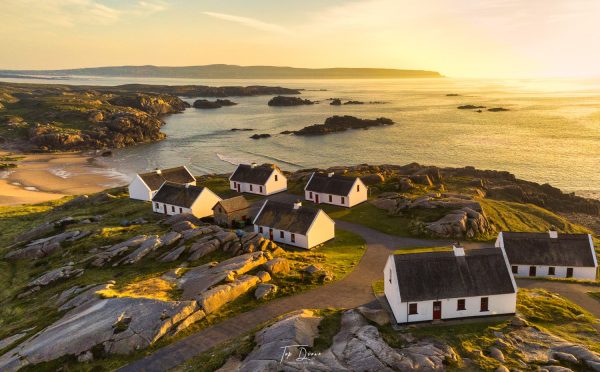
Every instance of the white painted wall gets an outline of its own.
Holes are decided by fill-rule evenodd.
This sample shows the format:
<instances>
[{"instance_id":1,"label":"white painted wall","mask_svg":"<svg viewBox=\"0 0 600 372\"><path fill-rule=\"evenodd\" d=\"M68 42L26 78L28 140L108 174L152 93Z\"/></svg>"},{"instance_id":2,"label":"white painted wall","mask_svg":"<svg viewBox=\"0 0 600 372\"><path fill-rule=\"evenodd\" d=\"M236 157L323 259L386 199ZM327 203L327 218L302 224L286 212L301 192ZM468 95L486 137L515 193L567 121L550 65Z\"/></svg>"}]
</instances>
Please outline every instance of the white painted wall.
<instances>
[{"instance_id":1,"label":"white painted wall","mask_svg":"<svg viewBox=\"0 0 600 372\"><path fill-rule=\"evenodd\" d=\"M295 233L295 242L291 242L291 232L277 229L273 229L273 241L298 247L302 248L309 249L309 245L307 236ZM267 239L270 239L270 235L269 231L270 227L266 226L262 226L254 225L254 231L260 234ZM262 227L263 232L261 234L260 229ZM283 232L283 238L281 238L281 232Z\"/></svg>"},{"instance_id":2,"label":"white painted wall","mask_svg":"<svg viewBox=\"0 0 600 372\"><path fill-rule=\"evenodd\" d=\"M136 175L128 187L129 194L131 199L149 201L151 201L156 191L152 192L149 187L145 184L139 175Z\"/></svg>"},{"instance_id":3,"label":"white painted wall","mask_svg":"<svg viewBox=\"0 0 600 372\"><path fill-rule=\"evenodd\" d=\"M567 271L567 267L563 266L555 266L555 275L549 275L549 266L543 265L511 265L511 271L513 266L517 266L518 272L513 274L516 276L525 277L529 277L529 271L531 266L536 266L536 273L535 277L545 277L562 278L566 278ZM573 267L573 274L572 278L578 279L595 280L596 276L597 268L593 267Z\"/></svg>"},{"instance_id":4,"label":"white painted wall","mask_svg":"<svg viewBox=\"0 0 600 372\"><path fill-rule=\"evenodd\" d=\"M451 319L508 314L514 314L516 311L516 293L471 297L444 299L440 299L441 303L441 319ZM409 302L398 302L390 303L398 323L407 323L433 320L433 304L434 300L417 302L417 314L408 314ZM488 311L480 312L481 300L482 297L488 297ZM465 299L465 310L457 310L457 305L458 299Z\"/></svg>"},{"instance_id":5,"label":"white painted wall","mask_svg":"<svg viewBox=\"0 0 600 372\"><path fill-rule=\"evenodd\" d=\"M399 288L395 264L394 260L393 255L390 255L386 263L384 270L384 292L387 300L389 304L397 323L405 322L405 312L400 311L399 307L401 302L400 297Z\"/></svg>"},{"instance_id":6,"label":"white painted wall","mask_svg":"<svg viewBox=\"0 0 600 372\"><path fill-rule=\"evenodd\" d=\"M317 215L312 224L308 230L307 234L308 240L308 247L311 248L330 240L335 238L335 223L323 210L319 210Z\"/></svg>"},{"instance_id":7,"label":"white painted wall","mask_svg":"<svg viewBox=\"0 0 600 372\"><path fill-rule=\"evenodd\" d=\"M238 191L237 185L240 185L240 192L245 193L251 193L259 195L270 195L287 190L287 179L280 170L276 169L275 168L267 180L264 185L239 182L230 180L230 189L233 190ZM274 179L277 178L277 181Z\"/></svg>"},{"instance_id":8,"label":"white painted wall","mask_svg":"<svg viewBox=\"0 0 600 372\"><path fill-rule=\"evenodd\" d=\"M305 200L316 203L318 197L319 204L323 203L345 207L352 207L367 200L368 194L367 187L358 177L348 195L343 196L343 202L342 200L342 196L323 193L319 193L312 191L305 190Z\"/></svg>"},{"instance_id":9,"label":"white painted wall","mask_svg":"<svg viewBox=\"0 0 600 372\"><path fill-rule=\"evenodd\" d=\"M165 214L165 209L167 215L174 215L184 213L192 213L192 210L188 208L181 207L168 204L156 202L152 202L153 210L154 212L162 214Z\"/></svg>"},{"instance_id":10,"label":"white painted wall","mask_svg":"<svg viewBox=\"0 0 600 372\"><path fill-rule=\"evenodd\" d=\"M191 210L195 217L202 218L212 216L214 212L213 211L214 206L222 199L208 188L204 187L198 198L196 200L192 205Z\"/></svg>"}]
</instances>

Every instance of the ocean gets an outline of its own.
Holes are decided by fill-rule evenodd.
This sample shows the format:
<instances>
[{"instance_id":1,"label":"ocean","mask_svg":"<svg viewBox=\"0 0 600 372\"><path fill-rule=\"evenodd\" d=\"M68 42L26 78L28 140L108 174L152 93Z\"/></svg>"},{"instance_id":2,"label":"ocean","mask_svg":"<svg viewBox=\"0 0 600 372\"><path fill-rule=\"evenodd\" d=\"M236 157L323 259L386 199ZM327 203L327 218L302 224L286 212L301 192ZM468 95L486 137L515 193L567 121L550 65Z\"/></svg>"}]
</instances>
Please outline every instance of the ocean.
<instances>
[{"instance_id":1,"label":"ocean","mask_svg":"<svg viewBox=\"0 0 600 372\"><path fill-rule=\"evenodd\" d=\"M183 113L168 116L163 131L169 136L164 141L114 151L114 156L105 160L108 166L129 176L142 171L185 164L197 174L230 172L241 162L272 162L287 170L366 163L373 164L403 164L414 162L430 165L460 167L469 165L483 169L506 170L520 178L541 183L549 183L565 191L588 197L600 199L600 79L521 79L507 80L443 78L439 79L351 80L212 80L183 79L79 77L62 80L48 80L0 79L18 82L105 85L132 83L161 84L236 85L272 85L303 89L301 97L321 102L314 105L290 107L269 107L267 103L271 96L245 97L230 97L239 105L212 110L188 109ZM388 117L395 121L396 125L311 137L278 134L285 130L297 130L308 125L322 123L331 115L351 115L363 118ZM506 112L458 110L457 106L467 104L508 108ZM364 101L363 105L330 106L328 98ZM256 133L270 133L272 138L255 140L248 137ZM232 128L251 128L255 131L231 131Z\"/></svg>"}]
</instances>

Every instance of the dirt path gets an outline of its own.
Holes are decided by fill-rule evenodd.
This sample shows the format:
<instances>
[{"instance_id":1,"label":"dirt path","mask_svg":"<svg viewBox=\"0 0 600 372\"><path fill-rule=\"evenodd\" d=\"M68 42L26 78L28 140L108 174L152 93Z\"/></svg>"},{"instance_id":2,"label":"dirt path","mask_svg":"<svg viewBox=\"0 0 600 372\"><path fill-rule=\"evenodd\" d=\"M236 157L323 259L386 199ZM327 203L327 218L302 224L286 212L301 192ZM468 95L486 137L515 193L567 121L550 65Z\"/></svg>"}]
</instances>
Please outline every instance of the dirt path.
<instances>
[{"instance_id":1,"label":"dirt path","mask_svg":"<svg viewBox=\"0 0 600 372\"><path fill-rule=\"evenodd\" d=\"M362 236L367 245L367 249L356 269L343 280L296 295L275 300L248 312L240 314L173 343L148 356L120 369L120 371L163 371L175 367L200 354L222 343L240 336L263 323L292 311L307 308L352 308L369 303L375 300L371 287L372 282L381 278L387 257L397 248L422 247L448 245L449 241L439 241L407 238L388 235L363 226L336 220L336 228L353 232ZM586 300L595 301L579 288L571 289L572 284L525 280L518 283L527 288L544 288L560 293L598 315L599 309L589 308L597 304ZM487 244L475 243L467 243L466 247L478 247Z\"/></svg>"}]
</instances>

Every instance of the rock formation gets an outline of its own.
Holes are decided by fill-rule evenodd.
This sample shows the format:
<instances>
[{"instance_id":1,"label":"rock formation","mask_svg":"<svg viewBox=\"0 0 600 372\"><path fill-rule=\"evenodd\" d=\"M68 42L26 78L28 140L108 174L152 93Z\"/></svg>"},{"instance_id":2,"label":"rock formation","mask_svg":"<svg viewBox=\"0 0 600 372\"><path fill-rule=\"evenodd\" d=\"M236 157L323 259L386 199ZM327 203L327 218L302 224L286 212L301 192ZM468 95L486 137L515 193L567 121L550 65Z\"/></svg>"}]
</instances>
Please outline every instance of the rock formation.
<instances>
[{"instance_id":1,"label":"rock formation","mask_svg":"<svg viewBox=\"0 0 600 372\"><path fill-rule=\"evenodd\" d=\"M316 124L302 128L301 130L290 132L296 135L320 135L345 131L349 129L367 129L373 127L391 125L395 123L390 119L381 117L376 119L362 119L351 116L333 116L326 119L324 124Z\"/></svg>"},{"instance_id":2,"label":"rock formation","mask_svg":"<svg viewBox=\"0 0 600 372\"><path fill-rule=\"evenodd\" d=\"M307 99L303 99L298 97L282 96L277 96L268 101L268 106L289 106L310 105L317 103Z\"/></svg>"},{"instance_id":3,"label":"rock formation","mask_svg":"<svg viewBox=\"0 0 600 372\"><path fill-rule=\"evenodd\" d=\"M214 101L210 101L205 99L198 99L200 100L196 100L193 104L193 107L199 109L213 109L220 108L226 106L233 106L238 104L227 99L218 99Z\"/></svg>"}]
</instances>

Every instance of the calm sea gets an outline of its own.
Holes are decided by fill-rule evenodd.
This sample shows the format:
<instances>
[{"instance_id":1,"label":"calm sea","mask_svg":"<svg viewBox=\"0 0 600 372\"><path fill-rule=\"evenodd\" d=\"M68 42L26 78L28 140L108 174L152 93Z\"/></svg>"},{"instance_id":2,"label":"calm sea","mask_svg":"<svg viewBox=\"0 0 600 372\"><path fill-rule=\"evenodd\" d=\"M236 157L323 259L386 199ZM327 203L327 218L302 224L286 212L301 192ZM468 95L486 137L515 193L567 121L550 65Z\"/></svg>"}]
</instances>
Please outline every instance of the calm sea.
<instances>
[{"instance_id":1,"label":"calm sea","mask_svg":"<svg viewBox=\"0 0 600 372\"><path fill-rule=\"evenodd\" d=\"M399 164L414 162L431 165L460 167L470 165L484 169L508 170L521 178L542 183L547 182L566 191L589 197L600 198L600 79L586 80L558 79L536 80L426 79L387 80L225 80L103 78L92 77L63 80L33 80L29 82L110 85L129 83L227 85L273 85L305 89L301 97L322 102L316 105L295 107L267 107L270 96L230 98L239 105L212 110L187 109L184 113L168 116L163 131L169 136L165 141L115 151L115 157L107 161L109 165L119 171L129 175L139 171L185 164L197 173L229 172L240 162L273 162L288 170L303 168L365 163L376 164L388 163ZM352 115L363 118L389 117L397 123L393 126L314 137L304 137L277 134L285 130L296 130L310 124L321 123L331 115ZM465 104L509 108L508 112L477 112L455 108ZM368 102L375 101L386 103L357 105L331 106L326 99L331 97ZM270 133L272 138L255 140L249 138L252 133ZM255 132L231 132L230 128L252 128Z\"/></svg>"}]
</instances>

